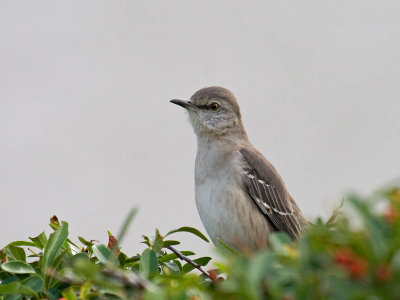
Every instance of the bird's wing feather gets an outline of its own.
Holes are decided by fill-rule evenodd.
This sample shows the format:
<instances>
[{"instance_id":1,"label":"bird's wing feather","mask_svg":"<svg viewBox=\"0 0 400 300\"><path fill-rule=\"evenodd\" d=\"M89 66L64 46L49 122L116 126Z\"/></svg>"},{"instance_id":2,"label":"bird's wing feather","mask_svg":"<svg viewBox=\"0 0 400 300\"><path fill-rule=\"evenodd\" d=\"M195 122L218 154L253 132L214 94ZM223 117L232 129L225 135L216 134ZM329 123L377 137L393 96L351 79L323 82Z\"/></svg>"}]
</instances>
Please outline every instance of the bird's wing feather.
<instances>
[{"instance_id":1,"label":"bird's wing feather","mask_svg":"<svg viewBox=\"0 0 400 300\"><path fill-rule=\"evenodd\" d=\"M257 150L241 148L240 152L242 155L244 163L242 182L248 193L275 230L285 232L293 238L297 238L300 234L302 219L303 218L301 212L297 206L292 204L290 196L281 178L271 163L269 163Z\"/></svg>"}]
</instances>

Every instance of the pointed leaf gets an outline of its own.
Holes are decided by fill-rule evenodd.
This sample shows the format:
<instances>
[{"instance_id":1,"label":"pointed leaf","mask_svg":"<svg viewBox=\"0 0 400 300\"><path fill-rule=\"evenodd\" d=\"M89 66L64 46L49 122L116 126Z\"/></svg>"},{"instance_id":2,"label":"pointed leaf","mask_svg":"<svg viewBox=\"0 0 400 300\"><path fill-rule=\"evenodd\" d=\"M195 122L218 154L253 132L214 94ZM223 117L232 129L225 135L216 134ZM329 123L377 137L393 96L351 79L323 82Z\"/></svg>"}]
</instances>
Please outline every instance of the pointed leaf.
<instances>
[{"instance_id":1,"label":"pointed leaf","mask_svg":"<svg viewBox=\"0 0 400 300\"><path fill-rule=\"evenodd\" d=\"M135 207L133 207L129 212L127 217L126 217L120 230L117 236L117 239L121 244L123 239L126 233L137 212L137 208Z\"/></svg>"},{"instance_id":2,"label":"pointed leaf","mask_svg":"<svg viewBox=\"0 0 400 300\"><path fill-rule=\"evenodd\" d=\"M20 261L26 261L26 257L25 250L22 248L10 245L6 247L11 253L14 259Z\"/></svg>"},{"instance_id":3,"label":"pointed leaf","mask_svg":"<svg viewBox=\"0 0 400 300\"><path fill-rule=\"evenodd\" d=\"M210 257L201 257L192 261L196 262L198 265L202 266L206 266L212 258ZM183 271L185 274L191 271L195 268L192 264L188 263L186 263L183 267Z\"/></svg>"},{"instance_id":4,"label":"pointed leaf","mask_svg":"<svg viewBox=\"0 0 400 300\"><path fill-rule=\"evenodd\" d=\"M15 241L11 243L7 246L11 245L12 246L17 246L15 247L21 246L36 247L36 244L32 242L24 241Z\"/></svg>"},{"instance_id":5,"label":"pointed leaf","mask_svg":"<svg viewBox=\"0 0 400 300\"><path fill-rule=\"evenodd\" d=\"M232 253L235 254L237 254L237 252L229 246L227 245L218 238L216 238L216 239L220 246L223 246L220 248L227 250Z\"/></svg>"},{"instance_id":6,"label":"pointed leaf","mask_svg":"<svg viewBox=\"0 0 400 300\"><path fill-rule=\"evenodd\" d=\"M166 235L167 236L173 233L180 232L188 232L193 234L199 237L205 241L208 242L210 241L198 230L192 227L190 227L184 226L186 227L181 227L177 229L169 231Z\"/></svg>"},{"instance_id":7,"label":"pointed leaf","mask_svg":"<svg viewBox=\"0 0 400 300\"><path fill-rule=\"evenodd\" d=\"M173 253L169 253L171 254L167 254L158 258L160 262L165 262L173 260L178 258L177 254ZM190 251L181 251L182 254L186 256L190 256L195 254L194 252Z\"/></svg>"},{"instance_id":8,"label":"pointed leaf","mask_svg":"<svg viewBox=\"0 0 400 300\"><path fill-rule=\"evenodd\" d=\"M37 248L42 249L44 248L47 243L47 237L45 233L45 232L40 233L37 237L32 237L34 238L29 237L29 238L34 243Z\"/></svg>"},{"instance_id":9,"label":"pointed leaf","mask_svg":"<svg viewBox=\"0 0 400 300\"><path fill-rule=\"evenodd\" d=\"M48 267L49 269L52 265L55 257L61 247L67 239L68 233L68 223L62 221L62 225L53 233L51 234L44 250L42 261L42 274L46 274ZM46 275L45 282L45 286L48 287L49 278Z\"/></svg>"},{"instance_id":10,"label":"pointed leaf","mask_svg":"<svg viewBox=\"0 0 400 300\"><path fill-rule=\"evenodd\" d=\"M103 244L98 244L100 245L95 245L92 247L93 253L101 263L106 264L110 263L115 265L119 265L119 261L118 260L115 256L110 249L109 249Z\"/></svg>"},{"instance_id":11,"label":"pointed leaf","mask_svg":"<svg viewBox=\"0 0 400 300\"><path fill-rule=\"evenodd\" d=\"M82 237L80 236L78 236L79 241L84 245L88 247L90 247L94 244L93 243L88 241Z\"/></svg>"},{"instance_id":12,"label":"pointed leaf","mask_svg":"<svg viewBox=\"0 0 400 300\"><path fill-rule=\"evenodd\" d=\"M166 247L175 245L179 245L180 243L179 241L173 240L167 240L163 242L163 247Z\"/></svg>"},{"instance_id":13,"label":"pointed leaf","mask_svg":"<svg viewBox=\"0 0 400 300\"><path fill-rule=\"evenodd\" d=\"M155 252L158 253L160 252L163 246L163 239L160 234L158 229L156 229L156 233L155 238L153 243L153 247L152 247Z\"/></svg>"}]
</instances>

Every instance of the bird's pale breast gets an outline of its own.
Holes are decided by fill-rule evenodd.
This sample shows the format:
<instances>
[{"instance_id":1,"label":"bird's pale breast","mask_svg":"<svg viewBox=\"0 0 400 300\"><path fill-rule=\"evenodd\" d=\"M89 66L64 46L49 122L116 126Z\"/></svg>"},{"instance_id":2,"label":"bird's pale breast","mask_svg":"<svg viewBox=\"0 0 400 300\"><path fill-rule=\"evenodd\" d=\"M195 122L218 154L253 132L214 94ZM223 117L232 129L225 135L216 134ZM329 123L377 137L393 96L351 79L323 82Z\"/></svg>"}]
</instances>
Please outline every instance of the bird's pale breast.
<instances>
[{"instance_id":1,"label":"bird's pale breast","mask_svg":"<svg viewBox=\"0 0 400 300\"><path fill-rule=\"evenodd\" d=\"M196 203L200 217L208 234L215 244L219 243L215 240L218 238L234 248L248 250L255 250L266 245L268 236L270 229L267 221L258 209L241 184L242 166L242 161L239 152L224 152L224 149L217 144L198 149L196 160L195 173L195 193Z\"/></svg>"}]
</instances>

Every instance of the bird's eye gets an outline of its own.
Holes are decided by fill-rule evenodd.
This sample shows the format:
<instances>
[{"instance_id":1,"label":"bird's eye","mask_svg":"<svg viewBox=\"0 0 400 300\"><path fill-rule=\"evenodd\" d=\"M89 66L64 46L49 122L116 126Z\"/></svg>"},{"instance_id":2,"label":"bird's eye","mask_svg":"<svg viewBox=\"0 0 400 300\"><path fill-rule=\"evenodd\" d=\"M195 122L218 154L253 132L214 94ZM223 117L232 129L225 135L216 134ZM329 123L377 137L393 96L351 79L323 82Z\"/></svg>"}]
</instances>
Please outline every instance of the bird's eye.
<instances>
[{"instance_id":1,"label":"bird's eye","mask_svg":"<svg viewBox=\"0 0 400 300\"><path fill-rule=\"evenodd\" d=\"M220 107L218 103L214 102L212 102L209 106L210 109L214 111L217 111Z\"/></svg>"}]
</instances>

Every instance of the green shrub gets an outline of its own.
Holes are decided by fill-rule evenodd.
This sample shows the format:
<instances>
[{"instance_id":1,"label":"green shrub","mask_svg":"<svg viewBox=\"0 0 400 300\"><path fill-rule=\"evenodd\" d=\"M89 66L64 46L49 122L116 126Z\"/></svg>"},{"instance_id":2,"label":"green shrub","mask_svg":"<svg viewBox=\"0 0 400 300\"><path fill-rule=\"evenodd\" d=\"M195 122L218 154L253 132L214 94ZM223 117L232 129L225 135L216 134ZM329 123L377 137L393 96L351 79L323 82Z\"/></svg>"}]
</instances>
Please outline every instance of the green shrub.
<instances>
[{"instance_id":1,"label":"green shrub","mask_svg":"<svg viewBox=\"0 0 400 300\"><path fill-rule=\"evenodd\" d=\"M156 229L154 237L143 236L146 249L140 254L129 256L119 250L118 243L122 240L128 226L134 215L132 210L117 238L109 232L108 245L101 244L78 237L79 245L68 239L68 222L59 222L55 215L49 222L54 232L47 236L44 232L28 241L15 241L4 247L0 253L1 264L0 277L0 299L211 299L400 299L400 219L398 215L400 208L400 187L383 191L364 199L351 195L346 200L357 214L345 215L335 212L333 217L326 223L319 219L304 230L302 238L295 242L282 233L273 233L270 238L270 248L251 256L237 253L221 242L219 249L221 259L211 262L211 257L196 257L193 251L177 251L180 242L169 238L176 232L189 232L208 242L207 238L199 231L190 227L183 227L163 235ZM359 226L351 225L356 218ZM376 207L384 208L382 213Z\"/></svg>"}]
</instances>

